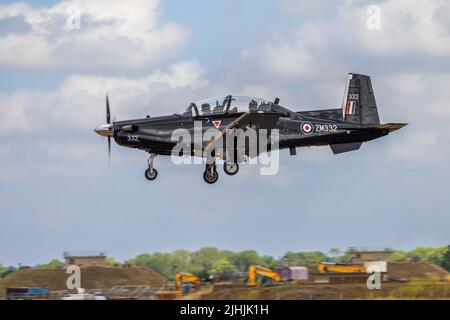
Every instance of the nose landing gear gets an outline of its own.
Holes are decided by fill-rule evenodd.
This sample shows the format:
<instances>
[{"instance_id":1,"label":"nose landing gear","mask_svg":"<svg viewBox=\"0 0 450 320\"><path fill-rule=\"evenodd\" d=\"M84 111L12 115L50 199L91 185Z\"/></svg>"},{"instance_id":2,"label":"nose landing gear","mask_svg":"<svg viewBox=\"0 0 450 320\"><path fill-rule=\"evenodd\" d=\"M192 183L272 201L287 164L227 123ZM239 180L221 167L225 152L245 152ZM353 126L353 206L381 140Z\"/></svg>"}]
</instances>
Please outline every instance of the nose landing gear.
<instances>
[{"instance_id":1,"label":"nose landing gear","mask_svg":"<svg viewBox=\"0 0 450 320\"><path fill-rule=\"evenodd\" d=\"M156 179L158 174L158 172L153 166L153 161L157 154L151 153L148 159L148 168L149 169L145 170L145 176L148 180L152 181Z\"/></svg>"}]
</instances>

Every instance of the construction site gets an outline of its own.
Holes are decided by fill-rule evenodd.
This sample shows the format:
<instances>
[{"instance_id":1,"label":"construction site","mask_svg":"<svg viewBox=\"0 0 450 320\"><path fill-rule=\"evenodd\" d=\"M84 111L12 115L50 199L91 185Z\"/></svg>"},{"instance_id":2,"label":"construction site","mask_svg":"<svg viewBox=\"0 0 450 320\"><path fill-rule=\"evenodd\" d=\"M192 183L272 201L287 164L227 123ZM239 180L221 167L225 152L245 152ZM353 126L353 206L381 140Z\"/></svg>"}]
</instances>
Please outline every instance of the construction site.
<instances>
[{"instance_id":1,"label":"construction site","mask_svg":"<svg viewBox=\"0 0 450 320\"><path fill-rule=\"evenodd\" d=\"M229 300L233 299L246 300L340 300L367 299L450 299L450 273L443 268L432 263L407 259L395 262L389 261L391 248L376 249L358 248L349 248L350 258L344 263L320 261L308 266L294 266L285 261L273 270L265 267L251 264L245 272L237 272L225 277L203 279L197 275L176 269L171 280L152 268L135 266L126 263L112 266L106 265L106 252L92 252L64 253L64 267L52 269L36 269L24 267L0 280L0 299L17 300L49 299L54 300L129 300ZM80 267L81 287L73 289L67 289L68 274L67 269L70 265Z\"/></svg>"}]
</instances>

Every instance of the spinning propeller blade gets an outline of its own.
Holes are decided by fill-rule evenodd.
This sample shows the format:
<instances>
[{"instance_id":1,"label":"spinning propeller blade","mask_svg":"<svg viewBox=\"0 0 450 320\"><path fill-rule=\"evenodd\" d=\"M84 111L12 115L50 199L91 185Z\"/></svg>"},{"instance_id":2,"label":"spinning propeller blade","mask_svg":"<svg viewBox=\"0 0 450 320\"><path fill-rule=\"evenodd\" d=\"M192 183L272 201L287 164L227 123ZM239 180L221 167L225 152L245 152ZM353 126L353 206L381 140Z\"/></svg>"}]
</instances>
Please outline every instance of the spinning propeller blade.
<instances>
[{"instance_id":1,"label":"spinning propeller blade","mask_svg":"<svg viewBox=\"0 0 450 320\"><path fill-rule=\"evenodd\" d=\"M109 124L110 124L110 120L111 116L110 117L110 112L109 99L107 94L106 99L106 123Z\"/></svg>"}]
</instances>

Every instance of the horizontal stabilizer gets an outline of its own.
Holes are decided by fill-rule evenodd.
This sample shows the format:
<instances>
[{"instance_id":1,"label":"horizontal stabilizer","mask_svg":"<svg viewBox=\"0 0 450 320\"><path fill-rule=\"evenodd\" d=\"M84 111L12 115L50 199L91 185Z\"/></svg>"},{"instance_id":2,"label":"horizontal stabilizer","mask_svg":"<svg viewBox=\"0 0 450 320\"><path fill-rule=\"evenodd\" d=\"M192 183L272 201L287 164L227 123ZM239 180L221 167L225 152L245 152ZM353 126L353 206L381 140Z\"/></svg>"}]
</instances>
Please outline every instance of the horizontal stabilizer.
<instances>
[{"instance_id":1,"label":"horizontal stabilizer","mask_svg":"<svg viewBox=\"0 0 450 320\"><path fill-rule=\"evenodd\" d=\"M376 128L383 129L383 130L387 130L390 132L392 132L400 129L407 125L407 123L386 123L388 124L384 124L376 126Z\"/></svg>"},{"instance_id":2,"label":"horizontal stabilizer","mask_svg":"<svg viewBox=\"0 0 450 320\"><path fill-rule=\"evenodd\" d=\"M358 150L360 147L362 143L363 142L354 142L350 143L344 143L334 144L330 144L330 148L331 148L334 154L338 154L347 152L352 151Z\"/></svg>"}]
</instances>

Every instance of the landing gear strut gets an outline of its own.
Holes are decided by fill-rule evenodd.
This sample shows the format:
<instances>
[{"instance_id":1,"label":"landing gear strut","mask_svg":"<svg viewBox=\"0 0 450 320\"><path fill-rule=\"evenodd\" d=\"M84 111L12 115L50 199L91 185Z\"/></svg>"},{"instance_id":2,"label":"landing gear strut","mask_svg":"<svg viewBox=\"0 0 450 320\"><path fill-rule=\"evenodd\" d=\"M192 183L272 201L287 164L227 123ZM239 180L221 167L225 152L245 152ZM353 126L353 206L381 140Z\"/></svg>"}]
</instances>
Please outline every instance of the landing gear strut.
<instances>
[{"instance_id":1,"label":"landing gear strut","mask_svg":"<svg viewBox=\"0 0 450 320\"><path fill-rule=\"evenodd\" d=\"M215 163L211 164L207 164L206 167L206 168L203 174L203 178L207 184L214 184L218 179L219 177L218 172L217 172Z\"/></svg>"},{"instance_id":2,"label":"landing gear strut","mask_svg":"<svg viewBox=\"0 0 450 320\"><path fill-rule=\"evenodd\" d=\"M148 159L148 168L149 169L145 170L145 177L149 180L151 181L156 179L158 174L157 170L153 168L153 161L157 154L151 153Z\"/></svg>"}]
</instances>

